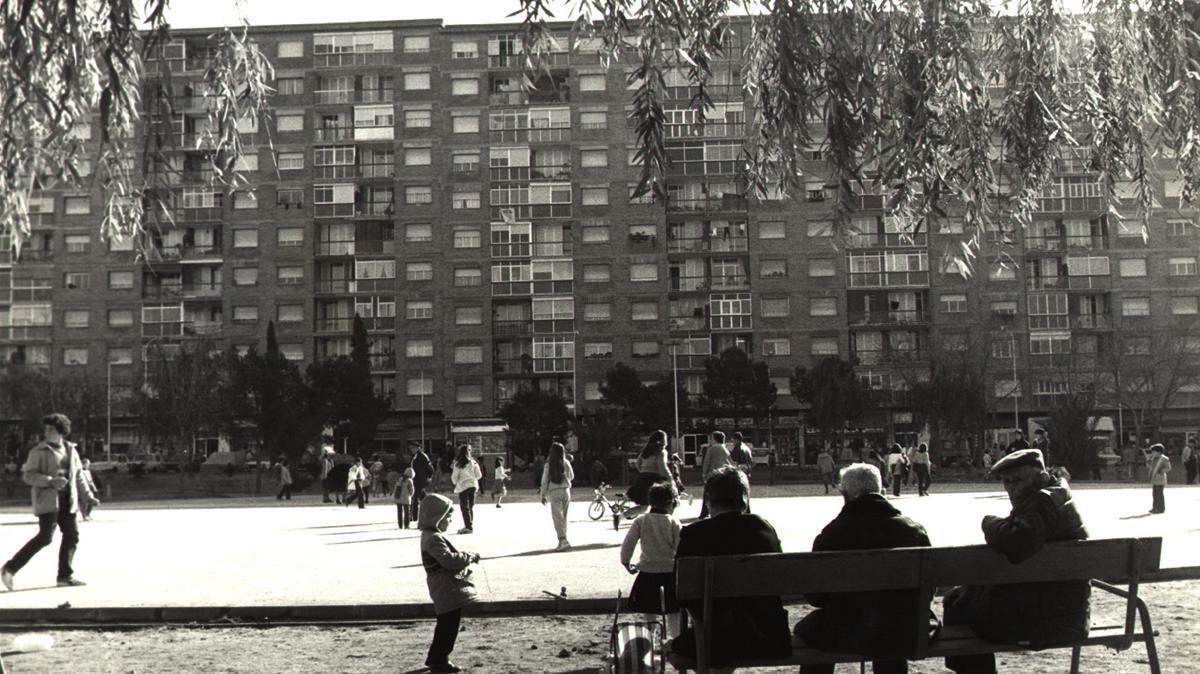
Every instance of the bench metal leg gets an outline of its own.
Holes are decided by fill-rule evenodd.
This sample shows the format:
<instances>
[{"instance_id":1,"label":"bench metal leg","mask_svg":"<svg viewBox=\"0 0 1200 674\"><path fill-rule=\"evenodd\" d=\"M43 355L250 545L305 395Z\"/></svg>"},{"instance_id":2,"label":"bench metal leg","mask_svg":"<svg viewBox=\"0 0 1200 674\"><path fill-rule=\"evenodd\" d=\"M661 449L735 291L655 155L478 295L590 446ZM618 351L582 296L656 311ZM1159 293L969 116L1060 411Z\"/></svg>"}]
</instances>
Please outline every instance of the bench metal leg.
<instances>
[{"instance_id":1,"label":"bench metal leg","mask_svg":"<svg viewBox=\"0 0 1200 674\"><path fill-rule=\"evenodd\" d=\"M1155 634L1153 630L1150 616L1147 605L1140 597L1136 599L1137 608L1142 626L1145 636L1145 643L1151 674L1161 674L1161 670L1155 640Z\"/></svg>"},{"instance_id":2,"label":"bench metal leg","mask_svg":"<svg viewBox=\"0 0 1200 674\"><path fill-rule=\"evenodd\" d=\"M1080 670L1081 646L1074 646L1072 650L1069 674L1079 674Z\"/></svg>"}]
</instances>

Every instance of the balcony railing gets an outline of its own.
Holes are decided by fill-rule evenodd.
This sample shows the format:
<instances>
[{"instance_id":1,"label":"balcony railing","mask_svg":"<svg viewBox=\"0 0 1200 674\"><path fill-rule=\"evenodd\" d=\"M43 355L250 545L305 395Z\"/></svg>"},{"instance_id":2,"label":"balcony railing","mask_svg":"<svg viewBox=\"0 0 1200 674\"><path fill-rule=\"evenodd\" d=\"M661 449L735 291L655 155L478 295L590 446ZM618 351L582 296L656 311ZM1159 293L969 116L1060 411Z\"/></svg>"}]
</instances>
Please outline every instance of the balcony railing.
<instances>
[{"instance_id":1,"label":"balcony railing","mask_svg":"<svg viewBox=\"0 0 1200 674\"><path fill-rule=\"evenodd\" d=\"M186 336L196 336L200 337L207 336L215 336L220 335L223 329L223 321L185 321L183 324L183 334Z\"/></svg>"},{"instance_id":2,"label":"balcony railing","mask_svg":"<svg viewBox=\"0 0 1200 674\"><path fill-rule=\"evenodd\" d=\"M1071 327L1081 329L1107 329L1112 327L1110 314L1090 314L1088 315L1077 315L1071 316Z\"/></svg>"},{"instance_id":3,"label":"balcony railing","mask_svg":"<svg viewBox=\"0 0 1200 674\"><path fill-rule=\"evenodd\" d=\"M177 221L187 223L187 222L220 221L223 209L219 206L214 207L200 208L180 208L175 210L175 216Z\"/></svg>"},{"instance_id":4,"label":"balcony railing","mask_svg":"<svg viewBox=\"0 0 1200 674\"><path fill-rule=\"evenodd\" d=\"M1085 235L1087 236L1069 236L1065 237L1066 244L1068 248L1079 248L1091 250L1103 250L1107 248L1106 239L1102 236Z\"/></svg>"},{"instance_id":5,"label":"balcony railing","mask_svg":"<svg viewBox=\"0 0 1200 674\"><path fill-rule=\"evenodd\" d=\"M1111 287L1111 276L1107 275L1097 275L1093 276L1068 276L1068 289L1107 289Z\"/></svg>"},{"instance_id":6,"label":"balcony railing","mask_svg":"<svg viewBox=\"0 0 1200 674\"><path fill-rule=\"evenodd\" d=\"M714 290L744 290L750 288L750 281L748 277L740 276L736 277L714 276L711 280L711 288Z\"/></svg>"},{"instance_id":7,"label":"balcony railing","mask_svg":"<svg viewBox=\"0 0 1200 674\"><path fill-rule=\"evenodd\" d=\"M515 321L494 321L492 325L493 327L493 335L512 336L528 335L533 333L533 324L532 320L517 320Z\"/></svg>"},{"instance_id":8,"label":"balcony railing","mask_svg":"<svg viewBox=\"0 0 1200 674\"><path fill-rule=\"evenodd\" d=\"M47 326L0 326L0 340L29 341L40 341L51 340L53 333L53 326L45 325Z\"/></svg>"},{"instance_id":9,"label":"balcony railing","mask_svg":"<svg viewBox=\"0 0 1200 674\"><path fill-rule=\"evenodd\" d=\"M748 239L744 237L722 237L718 236L710 238L682 238L668 237L668 253L713 252L744 252L748 250Z\"/></svg>"},{"instance_id":10,"label":"balcony railing","mask_svg":"<svg viewBox=\"0 0 1200 674\"><path fill-rule=\"evenodd\" d=\"M553 257L573 255L573 243L569 241L560 241L558 242L545 242L533 244L533 256L538 257L546 256Z\"/></svg>"},{"instance_id":11,"label":"balcony railing","mask_svg":"<svg viewBox=\"0 0 1200 674\"><path fill-rule=\"evenodd\" d=\"M316 281L314 285L314 292L324 294L342 294L355 292L355 286L354 282L346 279L327 279Z\"/></svg>"},{"instance_id":12,"label":"balcony railing","mask_svg":"<svg viewBox=\"0 0 1200 674\"><path fill-rule=\"evenodd\" d=\"M1025 240L1026 250L1035 251L1060 251L1064 248L1061 236L1026 236Z\"/></svg>"},{"instance_id":13,"label":"balcony railing","mask_svg":"<svg viewBox=\"0 0 1200 674\"><path fill-rule=\"evenodd\" d=\"M181 294L183 298L220 298L222 290L222 283L199 283L197 284L184 284L181 289Z\"/></svg>"},{"instance_id":14,"label":"balcony railing","mask_svg":"<svg viewBox=\"0 0 1200 674\"><path fill-rule=\"evenodd\" d=\"M184 335L184 323L181 321L177 322L143 322L141 325L141 333L142 337L178 337Z\"/></svg>"},{"instance_id":15,"label":"balcony railing","mask_svg":"<svg viewBox=\"0 0 1200 674\"><path fill-rule=\"evenodd\" d=\"M141 296L145 299L178 299L182 297L183 291L182 285L143 285Z\"/></svg>"},{"instance_id":16,"label":"balcony railing","mask_svg":"<svg viewBox=\"0 0 1200 674\"><path fill-rule=\"evenodd\" d=\"M328 127L320 127L314 130L314 137L316 141L336 141L353 139L354 127L350 126L330 126Z\"/></svg>"},{"instance_id":17,"label":"balcony railing","mask_svg":"<svg viewBox=\"0 0 1200 674\"><path fill-rule=\"evenodd\" d=\"M222 252L219 245L213 245L211 246L183 246L178 249L180 258L184 260L192 260L217 258L218 259L222 257Z\"/></svg>"},{"instance_id":18,"label":"balcony railing","mask_svg":"<svg viewBox=\"0 0 1200 674\"><path fill-rule=\"evenodd\" d=\"M862 350L852 351L852 357L856 359L858 365L872 365L923 362L929 360L929 352L922 350L909 350L884 349L880 350Z\"/></svg>"},{"instance_id":19,"label":"balcony railing","mask_svg":"<svg viewBox=\"0 0 1200 674\"><path fill-rule=\"evenodd\" d=\"M391 63L394 55L390 50L386 52L368 52L330 53L314 54L313 58L315 67L338 67L364 65L385 65Z\"/></svg>"},{"instance_id":20,"label":"balcony railing","mask_svg":"<svg viewBox=\"0 0 1200 674\"><path fill-rule=\"evenodd\" d=\"M876 311L852 311L848 312L849 325L878 325L901 324L914 324L927 323L930 319L929 312L924 310L880 310Z\"/></svg>"},{"instance_id":21,"label":"balcony railing","mask_svg":"<svg viewBox=\"0 0 1200 674\"><path fill-rule=\"evenodd\" d=\"M388 352L384 353L375 353L369 354L370 368L372 372L387 371L394 371L396 368L396 356L394 352Z\"/></svg>"},{"instance_id":22,"label":"balcony railing","mask_svg":"<svg viewBox=\"0 0 1200 674\"><path fill-rule=\"evenodd\" d=\"M397 278L373 278L371 279L357 279L354 284L350 292L394 292L397 287Z\"/></svg>"},{"instance_id":23,"label":"balcony railing","mask_svg":"<svg viewBox=\"0 0 1200 674\"><path fill-rule=\"evenodd\" d=\"M707 291L709 287L708 281L706 276L674 276L670 278L669 290L675 292L686 292Z\"/></svg>"},{"instance_id":24,"label":"balcony railing","mask_svg":"<svg viewBox=\"0 0 1200 674\"><path fill-rule=\"evenodd\" d=\"M533 374L534 370L534 360L531 355L515 359L493 359L493 372L496 374Z\"/></svg>"},{"instance_id":25,"label":"balcony railing","mask_svg":"<svg viewBox=\"0 0 1200 674\"><path fill-rule=\"evenodd\" d=\"M853 234L847 237L847 248L873 248L880 247L889 248L922 247L926 246L928 237L927 232L917 232L911 235L905 235L897 233L874 233L865 233Z\"/></svg>"},{"instance_id":26,"label":"balcony railing","mask_svg":"<svg viewBox=\"0 0 1200 674\"><path fill-rule=\"evenodd\" d=\"M718 197L690 199L667 198L667 211L703 212L720 211L745 211L748 207L748 200L744 197L732 195Z\"/></svg>"},{"instance_id":27,"label":"balcony railing","mask_svg":"<svg viewBox=\"0 0 1200 674\"><path fill-rule=\"evenodd\" d=\"M1026 281L1026 286L1028 290L1040 290L1063 289L1067 287L1067 277L1061 276L1052 276L1048 277L1029 277Z\"/></svg>"},{"instance_id":28,"label":"balcony railing","mask_svg":"<svg viewBox=\"0 0 1200 674\"><path fill-rule=\"evenodd\" d=\"M319 332L338 332L345 333L353 331L354 317L338 317L336 318L318 318L314 320L314 331ZM393 330L395 326L396 317L366 317L361 319L366 329L370 331Z\"/></svg>"},{"instance_id":29,"label":"balcony railing","mask_svg":"<svg viewBox=\"0 0 1200 674\"><path fill-rule=\"evenodd\" d=\"M336 241L316 241L314 254L318 256L347 256L354 255L356 251L356 242L351 240L340 240Z\"/></svg>"},{"instance_id":30,"label":"balcony railing","mask_svg":"<svg viewBox=\"0 0 1200 674\"><path fill-rule=\"evenodd\" d=\"M853 288L878 287L896 287L929 286L929 271L910 271L908 272L856 272L848 274L849 286Z\"/></svg>"},{"instance_id":31,"label":"balcony railing","mask_svg":"<svg viewBox=\"0 0 1200 674\"><path fill-rule=\"evenodd\" d=\"M669 319L669 330L673 331L682 332L700 331L707 328L707 320L703 317L673 317Z\"/></svg>"},{"instance_id":32,"label":"balcony railing","mask_svg":"<svg viewBox=\"0 0 1200 674\"><path fill-rule=\"evenodd\" d=\"M21 250L18 259L21 262L31 263L50 262L54 260L54 250L35 250L26 248Z\"/></svg>"},{"instance_id":33,"label":"balcony railing","mask_svg":"<svg viewBox=\"0 0 1200 674\"><path fill-rule=\"evenodd\" d=\"M354 242L353 251L355 254L378 255L391 255L395 253L395 240L367 239Z\"/></svg>"}]
</instances>

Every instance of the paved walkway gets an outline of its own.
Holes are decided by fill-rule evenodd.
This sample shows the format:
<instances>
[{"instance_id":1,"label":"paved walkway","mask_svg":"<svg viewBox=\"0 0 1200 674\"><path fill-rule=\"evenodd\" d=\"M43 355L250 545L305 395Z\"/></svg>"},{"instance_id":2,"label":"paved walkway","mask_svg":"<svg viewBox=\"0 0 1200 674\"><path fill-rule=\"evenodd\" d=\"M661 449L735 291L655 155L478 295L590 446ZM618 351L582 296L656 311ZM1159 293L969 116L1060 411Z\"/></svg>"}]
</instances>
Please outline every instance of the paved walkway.
<instances>
[{"instance_id":1,"label":"paved walkway","mask_svg":"<svg viewBox=\"0 0 1200 674\"><path fill-rule=\"evenodd\" d=\"M234 502L116 505L96 510L93 522L82 523L82 542L75 561L78 576L89 583L85 588L54 588L57 540L16 577L16 592L0 593L0 609L51 608L68 601L72 607L285 606L343 604L428 603L416 530L398 531L393 504L383 498L363 510L319 504L319 497L304 495L288 503L259 498L252 507ZM565 587L568 597L613 597L618 590L626 591L632 579L618 564L618 550L626 528L614 533L609 518L595 523L586 518L586 501L576 500L570 512L571 553L552 553L556 542L547 508L535 502L510 503L499 509L484 501L476 506L476 534L452 537L460 548L480 552L485 559L474 576L484 601L543 599L543 591L558 593ZM1164 536L1164 566L1200 565L1200 526L1196 519L1200 488L1169 487L1167 515L1145 516L1150 500L1149 487L1079 490L1077 498L1093 537ZM995 491L935 494L927 498L906 495L895 502L904 512L926 525L936 546L982 543L978 520L985 514L1006 514L1007 502L997 486ZM776 525L786 551L807 551L815 534L841 508L839 497L755 497L752 509ZM34 519L24 510L7 508L0 515L0 559L8 557L35 532ZM684 519L696 516L700 503L681 507Z\"/></svg>"}]
</instances>

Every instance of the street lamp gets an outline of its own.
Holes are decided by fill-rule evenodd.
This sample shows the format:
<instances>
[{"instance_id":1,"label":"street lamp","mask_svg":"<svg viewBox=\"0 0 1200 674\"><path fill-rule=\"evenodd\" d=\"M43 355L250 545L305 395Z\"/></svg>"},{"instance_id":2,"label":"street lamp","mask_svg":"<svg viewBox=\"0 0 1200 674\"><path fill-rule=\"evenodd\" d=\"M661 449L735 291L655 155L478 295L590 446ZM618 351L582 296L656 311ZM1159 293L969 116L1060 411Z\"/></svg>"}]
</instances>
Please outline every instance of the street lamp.
<instances>
[{"instance_id":1,"label":"street lamp","mask_svg":"<svg viewBox=\"0 0 1200 674\"><path fill-rule=\"evenodd\" d=\"M679 344L679 339L671 339L664 343L671 347L672 375L672 389L674 424L674 447L681 452L682 441L680 430L679 407L679 378L677 362L677 348Z\"/></svg>"},{"instance_id":2,"label":"street lamp","mask_svg":"<svg viewBox=\"0 0 1200 674\"><path fill-rule=\"evenodd\" d=\"M424 388L424 374L423 370L419 370L419 386L420 408L420 436L422 448L425 448L425 410L424 399L425 395Z\"/></svg>"},{"instance_id":3,"label":"street lamp","mask_svg":"<svg viewBox=\"0 0 1200 674\"><path fill-rule=\"evenodd\" d=\"M1008 331L1005 326L1000 326L1001 332L1007 332L1010 343L1010 356L1012 363L1012 376L1013 386L1011 392L1013 398L1014 428L1020 430L1019 411L1019 383L1017 367L1017 355L1015 343L1015 331Z\"/></svg>"},{"instance_id":4,"label":"street lamp","mask_svg":"<svg viewBox=\"0 0 1200 674\"><path fill-rule=\"evenodd\" d=\"M106 369L106 392L107 402L106 425L106 461L111 467L112 427L112 371L113 361L111 355L107 358Z\"/></svg>"}]
</instances>

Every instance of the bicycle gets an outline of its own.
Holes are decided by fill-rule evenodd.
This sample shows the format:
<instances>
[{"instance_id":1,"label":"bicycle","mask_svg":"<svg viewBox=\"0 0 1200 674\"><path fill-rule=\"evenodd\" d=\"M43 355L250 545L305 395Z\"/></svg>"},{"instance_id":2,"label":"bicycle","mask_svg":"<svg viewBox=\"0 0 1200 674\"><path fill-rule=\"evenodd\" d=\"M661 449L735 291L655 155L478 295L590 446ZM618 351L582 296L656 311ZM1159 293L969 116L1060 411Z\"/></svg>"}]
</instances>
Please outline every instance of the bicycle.
<instances>
[{"instance_id":1,"label":"bicycle","mask_svg":"<svg viewBox=\"0 0 1200 674\"><path fill-rule=\"evenodd\" d=\"M624 493L618 493L612 499L608 498L607 493L611 486L605 482L594 490L594 498L588 508L588 515L594 521L598 521L608 513L613 519L614 529L618 529L621 518L632 519L627 516L629 512L639 506L631 502Z\"/></svg>"}]
</instances>

